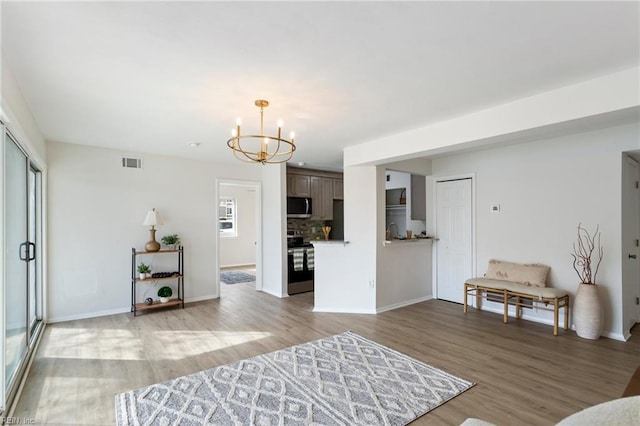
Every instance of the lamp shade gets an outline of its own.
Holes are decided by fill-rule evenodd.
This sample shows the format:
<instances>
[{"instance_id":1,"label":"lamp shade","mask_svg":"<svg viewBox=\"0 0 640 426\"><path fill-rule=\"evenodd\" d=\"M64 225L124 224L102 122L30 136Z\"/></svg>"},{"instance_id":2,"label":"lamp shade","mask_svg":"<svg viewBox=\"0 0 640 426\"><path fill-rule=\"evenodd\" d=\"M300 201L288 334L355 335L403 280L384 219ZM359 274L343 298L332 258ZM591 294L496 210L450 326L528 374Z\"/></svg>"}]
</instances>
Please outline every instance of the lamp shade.
<instances>
[{"instance_id":1,"label":"lamp shade","mask_svg":"<svg viewBox=\"0 0 640 426\"><path fill-rule=\"evenodd\" d=\"M148 212L144 221L143 224L144 225L148 226L163 225L164 223L159 213L155 211L155 207L153 210Z\"/></svg>"}]
</instances>

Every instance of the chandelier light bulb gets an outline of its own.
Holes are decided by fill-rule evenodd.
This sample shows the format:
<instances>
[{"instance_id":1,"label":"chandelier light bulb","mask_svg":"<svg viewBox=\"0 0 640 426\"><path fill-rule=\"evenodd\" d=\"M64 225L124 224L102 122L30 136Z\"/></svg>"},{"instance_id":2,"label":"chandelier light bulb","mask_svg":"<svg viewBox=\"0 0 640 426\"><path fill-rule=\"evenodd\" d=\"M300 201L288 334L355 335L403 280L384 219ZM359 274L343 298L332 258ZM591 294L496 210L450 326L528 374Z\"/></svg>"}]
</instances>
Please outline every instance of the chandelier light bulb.
<instances>
[{"instance_id":1,"label":"chandelier light bulb","mask_svg":"<svg viewBox=\"0 0 640 426\"><path fill-rule=\"evenodd\" d=\"M282 128L284 123L283 124L283 120L279 119L281 120L278 120L277 125L278 128Z\"/></svg>"},{"instance_id":2,"label":"chandelier light bulb","mask_svg":"<svg viewBox=\"0 0 640 426\"><path fill-rule=\"evenodd\" d=\"M236 125L239 126L242 124L241 118L239 117L237 117L236 120Z\"/></svg>"},{"instance_id":3,"label":"chandelier light bulb","mask_svg":"<svg viewBox=\"0 0 640 426\"><path fill-rule=\"evenodd\" d=\"M237 135L237 131L235 128L231 130L231 134L233 138L234 136L234 139Z\"/></svg>"},{"instance_id":4,"label":"chandelier light bulb","mask_svg":"<svg viewBox=\"0 0 640 426\"><path fill-rule=\"evenodd\" d=\"M292 130L290 133L290 139L293 140L295 138L295 134Z\"/></svg>"}]
</instances>

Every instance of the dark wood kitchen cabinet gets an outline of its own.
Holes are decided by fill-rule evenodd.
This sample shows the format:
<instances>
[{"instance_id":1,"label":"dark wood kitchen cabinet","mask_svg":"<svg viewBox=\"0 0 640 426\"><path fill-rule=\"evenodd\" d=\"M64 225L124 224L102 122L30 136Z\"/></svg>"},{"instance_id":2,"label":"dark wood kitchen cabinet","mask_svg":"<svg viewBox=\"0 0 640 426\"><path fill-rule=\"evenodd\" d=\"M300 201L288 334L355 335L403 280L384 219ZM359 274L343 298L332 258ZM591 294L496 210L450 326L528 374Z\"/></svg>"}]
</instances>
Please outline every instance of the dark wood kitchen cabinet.
<instances>
[{"instance_id":1,"label":"dark wood kitchen cabinet","mask_svg":"<svg viewBox=\"0 0 640 426\"><path fill-rule=\"evenodd\" d=\"M334 184L334 179L325 177L311 176L311 187L312 209L312 215L311 219L320 220L333 220L333 214Z\"/></svg>"},{"instance_id":2,"label":"dark wood kitchen cabinet","mask_svg":"<svg viewBox=\"0 0 640 426\"><path fill-rule=\"evenodd\" d=\"M333 184L334 189L333 192L333 199L342 200L344 199L343 183L343 179L334 179Z\"/></svg>"},{"instance_id":3,"label":"dark wood kitchen cabinet","mask_svg":"<svg viewBox=\"0 0 640 426\"><path fill-rule=\"evenodd\" d=\"M297 174L287 174L287 195L295 197L310 197L311 195L310 184L311 176L307 175Z\"/></svg>"}]
</instances>

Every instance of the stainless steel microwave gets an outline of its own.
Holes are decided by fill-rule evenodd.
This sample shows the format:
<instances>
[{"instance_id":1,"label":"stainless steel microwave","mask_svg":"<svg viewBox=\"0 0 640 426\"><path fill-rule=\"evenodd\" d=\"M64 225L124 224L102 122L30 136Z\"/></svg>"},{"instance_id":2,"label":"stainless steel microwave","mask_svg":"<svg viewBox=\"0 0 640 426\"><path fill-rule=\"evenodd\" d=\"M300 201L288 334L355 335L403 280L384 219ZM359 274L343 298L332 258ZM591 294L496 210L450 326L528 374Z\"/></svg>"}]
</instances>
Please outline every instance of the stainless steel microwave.
<instances>
[{"instance_id":1,"label":"stainless steel microwave","mask_svg":"<svg viewBox=\"0 0 640 426\"><path fill-rule=\"evenodd\" d=\"M310 218L312 213L312 199L307 197L287 197L287 218Z\"/></svg>"}]
</instances>

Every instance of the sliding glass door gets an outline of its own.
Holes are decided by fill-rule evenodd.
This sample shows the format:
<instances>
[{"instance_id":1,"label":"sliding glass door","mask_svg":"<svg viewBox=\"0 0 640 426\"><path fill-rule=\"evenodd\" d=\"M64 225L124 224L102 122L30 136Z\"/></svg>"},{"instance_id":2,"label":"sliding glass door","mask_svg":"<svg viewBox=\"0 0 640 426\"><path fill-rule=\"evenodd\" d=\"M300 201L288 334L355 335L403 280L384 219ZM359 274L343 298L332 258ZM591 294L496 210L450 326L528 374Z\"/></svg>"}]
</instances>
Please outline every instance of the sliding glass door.
<instances>
[{"instance_id":1,"label":"sliding glass door","mask_svg":"<svg viewBox=\"0 0 640 426\"><path fill-rule=\"evenodd\" d=\"M21 361L25 357L27 346L27 303L28 261L30 248L28 242L28 161L27 157L14 140L7 134L5 141L5 174L6 214L5 261L6 271L5 296L5 388L9 387L15 376Z\"/></svg>"},{"instance_id":2,"label":"sliding glass door","mask_svg":"<svg viewBox=\"0 0 640 426\"><path fill-rule=\"evenodd\" d=\"M35 342L34 338L39 333L42 317L41 266L41 173L30 161L27 155L9 132L4 132L4 192L5 196L4 211L5 228L4 265L6 271L4 285L4 337L3 342L5 403L10 403L16 391Z\"/></svg>"}]
</instances>

